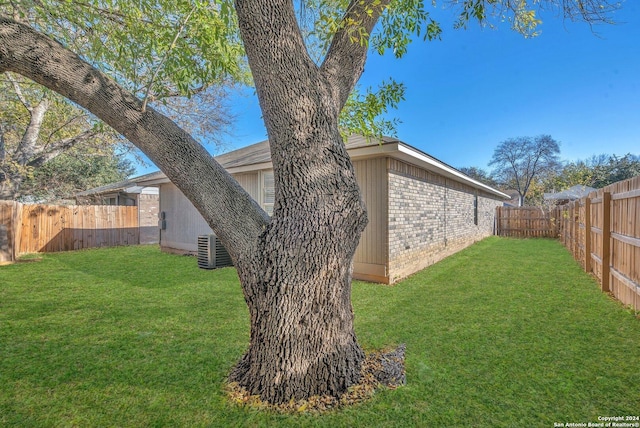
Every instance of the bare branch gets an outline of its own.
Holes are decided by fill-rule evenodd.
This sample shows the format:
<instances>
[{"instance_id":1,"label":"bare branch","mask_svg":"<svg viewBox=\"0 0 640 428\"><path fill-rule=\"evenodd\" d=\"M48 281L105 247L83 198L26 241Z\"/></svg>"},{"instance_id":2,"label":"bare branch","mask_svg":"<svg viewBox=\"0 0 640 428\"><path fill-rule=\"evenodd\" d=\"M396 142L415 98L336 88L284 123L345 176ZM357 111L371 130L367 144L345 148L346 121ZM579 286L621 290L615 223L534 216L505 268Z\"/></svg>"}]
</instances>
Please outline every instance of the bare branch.
<instances>
[{"instance_id":1,"label":"bare branch","mask_svg":"<svg viewBox=\"0 0 640 428\"><path fill-rule=\"evenodd\" d=\"M47 137L45 146L49 144L53 138L55 134L59 132L74 122L81 119L90 117L89 116L89 115L85 113L77 115L75 115L70 117L65 121L51 131Z\"/></svg>"},{"instance_id":2,"label":"bare branch","mask_svg":"<svg viewBox=\"0 0 640 428\"><path fill-rule=\"evenodd\" d=\"M94 137L98 134L92 130L87 130L73 137L60 140L53 144L47 147L41 147L39 151L34 152L35 157L30 160L27 164L27 166L34 167L39 167L43 165L61 154L67 150L77 145L87 141Z\"/></svg>"},{"instance_id":3,"label":"bare branch","mask_svg":"<svg viewBox=\"0 0 640 428\"><path fill-rule=\"evenodd\" d=\"M0 163L4 160L6 156L5 143L5 139L4 137L6 130L5 126L1 123L0 124Z\"/></svg>"},{"instance_id":4,"label":"bare branch","mask_svg":"<svg viewBox=\"0 0 640 428\"><path fill-rule=\"evenodd\" d=\"M20 87L18 82L14 79L11 73L7 73L6 77L12 85L17 96L20 101L27 110L31 113L32 113L33 108L26 98L25 98L23 93Z\"/></svg>"}]
</instances>

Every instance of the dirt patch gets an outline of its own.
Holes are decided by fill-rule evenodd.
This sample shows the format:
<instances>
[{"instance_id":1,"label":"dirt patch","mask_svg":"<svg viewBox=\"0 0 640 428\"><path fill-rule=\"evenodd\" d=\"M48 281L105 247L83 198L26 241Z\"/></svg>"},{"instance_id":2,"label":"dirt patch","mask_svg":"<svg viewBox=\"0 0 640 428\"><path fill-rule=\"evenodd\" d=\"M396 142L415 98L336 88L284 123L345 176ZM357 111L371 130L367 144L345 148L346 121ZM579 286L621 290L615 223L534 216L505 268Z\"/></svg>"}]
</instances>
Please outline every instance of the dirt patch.
<instances>
[{"instance_id":1,"label":"dirt patch","mask_svg":"<svg viewBox=\"0 0 640 428\"><path fill-rule=\"evenodd\" d=\"M313 396L308 399L287 402L279 405L275 405L262 401L258 395L251 395L242 387L235 382L227 384L226 388L229 399L235 404L263 410L289 414L300 413L322 413L361 403L371 398L378 389L385 388L393 389L406 384L405 364L404 363L406 346L403 344L391 351L380 351L367 353L363 364L361 382L351 387L339 397L329 396Z\"/></svg>"}]
</instances>

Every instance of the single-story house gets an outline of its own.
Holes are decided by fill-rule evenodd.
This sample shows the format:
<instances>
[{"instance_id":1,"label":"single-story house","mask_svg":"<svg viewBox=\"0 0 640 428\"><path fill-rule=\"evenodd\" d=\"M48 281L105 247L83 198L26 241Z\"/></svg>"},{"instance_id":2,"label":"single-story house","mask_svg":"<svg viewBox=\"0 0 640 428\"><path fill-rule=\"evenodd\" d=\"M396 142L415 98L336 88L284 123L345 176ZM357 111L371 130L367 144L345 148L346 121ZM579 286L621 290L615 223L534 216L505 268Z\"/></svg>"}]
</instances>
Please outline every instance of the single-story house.
<instances>
[{"instance_id":1,"label":"single-story house","mask_svg":"<svg viewBox=\"0 0 640 428\"><path fill-rule=\"evenodd\" d=\"M543 197L545 201L553 202L559 205L568 203L568 202L586 197L590 193L596 191L596 189L588 186L582 185L575 185L561 192L553 193L544 193Z\"/></svg>"},{"instance_id":2,"label":"single-story house","mask_svg":"<svg viewBox=\"0 0 640 428\"><path fill-rule=\"evenodd\" d=\"M137 185L135 180L143 180L158 173L152 173L140 177L106 185L80 192L75 195L76 203L81 204L131 206L137 206L138 210L140 237L140 244L155 244L159 242L158 222L159 204L159 189L155 186L143 186Z\"/></svg>"},{"instance_id":3,"label":"single-story house","mask_svg":"<svg viewBox=\"0 0 640 428\"><path fill-rule=\"evenodd\" d=\"M346 143L368 211L369 223L362 235L354 260L354 278L385 283L393 283L442 259L493 233L497 206L501 206L508 195L475 180L446 164L399 140L385 137L380 142L370 142L360 136L352 136ZM159 186L161 223L160 242L161 250L185 254L198 254L198 237L213 233L205 221L183 194L160 171L133 180L139 186ZM274 181L268 140L215 157L217 161L229 171L266 212L271 213L274 202Z\"/></svg>"}]
</instances>

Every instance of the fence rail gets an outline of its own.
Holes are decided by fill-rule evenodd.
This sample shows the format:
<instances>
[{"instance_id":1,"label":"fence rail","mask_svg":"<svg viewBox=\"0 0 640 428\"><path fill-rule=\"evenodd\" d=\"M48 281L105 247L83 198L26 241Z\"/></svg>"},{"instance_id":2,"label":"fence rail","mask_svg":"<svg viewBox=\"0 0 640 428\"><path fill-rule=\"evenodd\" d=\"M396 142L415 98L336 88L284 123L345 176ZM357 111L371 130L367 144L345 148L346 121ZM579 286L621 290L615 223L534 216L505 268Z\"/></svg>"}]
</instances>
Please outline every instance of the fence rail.
<instances>
[{"instance_id":1,"label":"fence rail","mask_svg":"<svg viewBox=\"0 0 640 428\"><path fill-rule=\"evenodd\" d=\"M132 206L69 206L28 204L0 201L0 262L10 262L23 254L37 252L55 252L107 246L132 245L140 242L138 207Z\"/></svg>"},{"instance_id":2,"label":"fence rail","mask_svg":"<svg viewBox=\"0 0 640 428\"><path fill-rule=\"evenodd\" d=\"M593 274L598 280L603 291L610 293L626 305L640 311L640 176L619 182L598 190L581 199L559 207L545 211L538 208L540 213L544 212L547 219L536 219L539 223L527 220L531 215L531 208L498 208L496 233L501 236L534 237L537 233L542 236L557 237L586 271Z\"/></svg>"}]
</instances>

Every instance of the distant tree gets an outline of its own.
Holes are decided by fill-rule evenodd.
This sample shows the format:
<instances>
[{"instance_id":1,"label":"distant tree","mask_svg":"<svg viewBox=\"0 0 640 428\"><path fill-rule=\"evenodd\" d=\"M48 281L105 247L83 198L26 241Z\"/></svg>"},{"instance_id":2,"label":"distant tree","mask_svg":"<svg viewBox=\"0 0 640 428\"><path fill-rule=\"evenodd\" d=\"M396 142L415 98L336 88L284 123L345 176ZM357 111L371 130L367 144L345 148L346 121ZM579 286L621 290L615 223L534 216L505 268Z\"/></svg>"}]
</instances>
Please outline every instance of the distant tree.
<instances>
[{"instance_id":1,"label":"distant tree","mask_svg":"<svg viewBox=\"0 0 640 428\"><path fill-rule=\"evenodd\" d=\"M616 182L624 180L640 175L640 156L629 153L621 157L615 155L609 156L605 164L605 162L600 163L595 176L592 187L600 188Z\"/></svg>"},{"instance_id":2,"label":"distant tree","mask_svg":"<svg viewBox=\"0 0 640 428\"><path fill-rule=\"evenodd\" d=\"M131 166L121 157L134 149L125 139L85 110L80 108L54 92L17 75L7 73L0 77L0 199L15 200L25 197L46 201L69 197L71 192L86 189L83 183L90 187L94 187L123 179L123 172L132 173ZM228 89L222 86L214 86L189 97L168 97L158 108L186 129L210 143L221 144L224 131L230 127L233 119L226 104ZM96 170L97 165L103 165L106 169L103 173ZM56 177L51 181L37 179L45 176ZM66 158L58 162L53 161L66 153ZM65 177L71 181L64 182Z\"/></svg>"},{"instance_id":3,"label":"distant tree","mask_svg":"<svg viewBox=\"0 0 640 428\"><path fill-rule=\"evenodd\" d=\"M549 177L544 176L540 176L533 179L526 196L524 202L524 206L534 206L539 207L545 205L544 193L549 192L547 185L549 181Z\"/></svg>"},{"instance_id":4,"label":"distant tree","mask_svg":"<svg viewBox=\"0 0 640 428\"><path fill-rule=\"evenodd\" d=\"M541 135L534 138L530 137L517 137L501 142L495 150L489 165L494 167L492 175L504 186L517 190L519 197L519 205L524 206L526 196L535 178L560 168L559 153L559 143L548 135Z\"/></svg>"},{"instance_id":5,"label":"distant tree","mask_svg":"<svg viewBox=\"0 0 640 428\"><path fill-rule=\"evenodd\" d=\"M597 188L601 188L613 183L640 175L640 156L629 153L622 156L602 154L592 157L586 160L580 160L567 163L556 177L551 181L549 186L555 190L560 191L571 187L575 185L582 185Z\"/></svg>"},{"instance_id":6,"label":"distant tree","mask_svg":"<svg viewBox=\"0 0 640 428\"><path fill-rule=\"evenodd\" d=\"M458 170L473 179L490 186L495 187L500 184L491 176L489 172L481 168L475 167L463 167Z\"/></svg>"},{"instance_id":7,"label":"distant tree","mask_svg":"<svg viewBox=\"0 0 640 428\"><path fill-rule=\"evenodd\" d=\"M109 128L104 126L88 112L74 105L56 93L16 75L6 73L0 81L0 199L16 200L30 191L36 191L41 195L48 194L58 198L63 196L63 186L58 190L53 189L53 181L38 180L38 171L43 168L47 168L51 176L58 176L55 181L59 183L61 178L68 175L56 170L55 165L62 166L62 163L50 163L66 152L79 161L94 163L99 158L109 159L109 163L118 164L116 147L123 145L125 140ZM88 180L101 174L84 175L83 180ZM84 169L75 167L76 173ZM30 186L23 187L28 181Z\"/></svg>"},{"instance_id":8,"label":"distant tree","mask_svg":"<svg viewBox=\"0 0 640 428\"><path fill-rule=\"evenodd\" d=\"M101 154L95 155L70 151L62 154L34 171L24 182L22 193L32 201L44 201L50 203L72 198L74 194L80 191L124 180L133 174L135 170L132 162L117 152L117 148L111 147L111 154L103 150Z\"/></svg>"}]
</instances>

